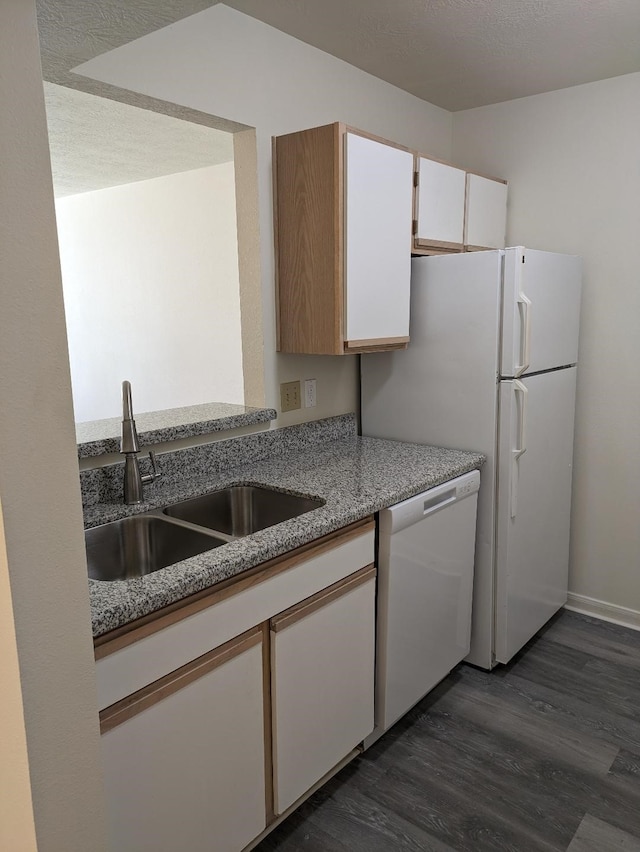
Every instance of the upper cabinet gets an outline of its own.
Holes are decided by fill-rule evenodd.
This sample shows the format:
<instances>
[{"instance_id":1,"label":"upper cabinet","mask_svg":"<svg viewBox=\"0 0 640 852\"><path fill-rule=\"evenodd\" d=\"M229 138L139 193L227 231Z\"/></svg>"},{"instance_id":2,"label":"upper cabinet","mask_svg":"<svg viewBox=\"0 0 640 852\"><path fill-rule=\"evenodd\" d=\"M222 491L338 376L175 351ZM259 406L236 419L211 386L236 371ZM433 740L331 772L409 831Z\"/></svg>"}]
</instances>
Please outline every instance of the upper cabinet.
<instances>
[{"instance_id":1,"label":"upper cabinet","mask_svg":"<svg viewBox=\"0 0 640 852\"><path fill-rule=\"evenodd\" d=\"M273 151L277 294L278 350L291 353L340 354L405 348L409 339L409 300L413 179L413 152L337 123L275 138Z\"/></svg>"},{"instance_id":2,"label":"upper cabinet","mask_svg":"<svg viewBox=\"0 0 640 852\"><path fill-rule=\"evenodd\" d=\"M415 194L414 250L433 249L433 253L463 251L464 240L466 175L465 171L448 164L419 156L416 157Z\"/></svg>"},{"instance_id":3,"label":"upper cabinet","mask_svg":"<svg viewBox=\"0 0 640 852\"><path fill-rule=\"evenodd\" d=\"M491 178L465 171L452 165L417 155L414 180L415 186L413 237L413 254L438 254L496 248L503 248L505 244L507 197L507 183L503 180Z\"/></svg>"},{"instance_id":4,"label":"upper cabinet","mask_svg":"<svg viewBox=\"0 0 640 852\"><path fill-rule=\"evenodd\" d=\"M276 259L277 347L280 352L311 354L343 354L407 348L409 339L410 254L438 254L505 247L507 182L475 174L343 125L336 123L274 138L273 145L274 217Z\"/></svg>"},{"instance_id":5,"label":"upper cabinet","mask_svg":"<svg viewBox=\"0 0 640 852\"><path fill-rule=\"evenodd\" d=\"M466 251L505 247L506 234L507 182L467 172L464 243Z\"/></svg>"}]
</instances>

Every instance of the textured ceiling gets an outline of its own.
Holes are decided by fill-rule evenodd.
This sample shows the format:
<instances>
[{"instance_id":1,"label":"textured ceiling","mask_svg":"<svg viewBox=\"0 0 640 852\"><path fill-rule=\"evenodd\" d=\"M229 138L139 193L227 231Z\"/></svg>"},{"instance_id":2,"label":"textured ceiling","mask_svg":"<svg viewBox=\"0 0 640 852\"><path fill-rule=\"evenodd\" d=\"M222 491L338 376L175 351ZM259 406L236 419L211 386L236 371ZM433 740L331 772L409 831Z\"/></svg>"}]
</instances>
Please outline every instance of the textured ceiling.
<instances>
[{"instance_id":1,"label":"textured ceiling","mask_svg":"<svg viewBox=\"0 0 640 852\"><path fill-rule=\"evenodd\" d=\"M227 0L227 4L344 60L423 99L450 110L459 110L580 84L640 70L640 0ZM45 80L87 90L92 83L69 73L69 69L104 52L216 4L210 0L37 0ZM135 95L118 90L108 96L131 102Z\"/></svg>"},{"instance_id":2,"label":"textured ceiling","mask_svg":"<svg viewBox=\"0 0 640 852\"><path fill-rule=\"evenodd\" d=\"M46 82L44 86L55 196L60 197L133 182L231 161L233 157L233 136L225 132Z\"/></svg>"},{"instance_id":3,"label":"textured ceiling","mask_svg":"<svg viewBox=\"0 0 640 852\"><path fill-rule=\"evenodd\" d=\"M454 111L572 86L640 70L640 0L347 0L227 0L227 4L344 60L427 101Z\"/></svg>"}]
</instances>

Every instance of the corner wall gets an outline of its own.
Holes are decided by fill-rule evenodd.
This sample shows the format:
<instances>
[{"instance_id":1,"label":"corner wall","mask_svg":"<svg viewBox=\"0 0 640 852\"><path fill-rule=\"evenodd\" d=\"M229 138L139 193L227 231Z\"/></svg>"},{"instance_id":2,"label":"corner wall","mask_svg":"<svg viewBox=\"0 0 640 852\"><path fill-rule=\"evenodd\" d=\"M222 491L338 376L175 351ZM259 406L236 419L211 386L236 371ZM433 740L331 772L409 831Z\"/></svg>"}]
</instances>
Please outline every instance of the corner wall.
<instances>
[{"instance_id":1,"label":"corner wall","mask_svg":"<svg viewBox=\"0 0 640 852\"><path fill-rule=\"evenodd\" d=\"M220 4L98 57L78 67L77 72L106 83L236 121L256 128L260 227L266 404L280 409L279 382L315 377L317 381L317 407L280 415L278 426L355 411L358 404L358 359L354 357L284 355L275 353L275 319L271 136L340 121L445 159L450 157L452 115L265 24Z\"/></svg>"},{"instance_id":2,"label":"corner wall","mask_svg":"<svg viewBox=\"0 0 640 852\"><path fill-rule=\"evenodd\" d=\"M640 279L636 249L640 232L640 74L634 74L453 114L453 153L455 162L509 179L508 244L582 255L584 266L574 464L570 582L571 604L640 626L640 380L637 369L640 362Z\"/></svg>"},{"instance_id":3,"label":"corner wall","mask_svg":"<svg viewBox=\"0 0 640 852\"><path fill-rule=\"evenodd\" d=\"M4 532L0 531L0 610L13 609L13 627L3 619L1 641L17 650L24 717L20 719L17 704L15 669L3 655L2 668L3 740L9 737L12 746L0 758L0 788L12 788L12 823L0 825L1 848L10 852L33 849L33 826L39 852L100 852L106 847L95 679L77 462L53 198L34 0L2 0L0 7L0 102L2 106L2 131L0 135L0 365L0 487ZM26 736L32 802L28 802L23 745ZM4 715L10 700L15 710L9 718ZM5 842L5 830L17 832Z\"/></svg>"},{"instance_id":4,"label":"corner wall","mask_svg":"<svg viewBox=\"0 0 640 852\"><path fill-rule=\"evenodd\" d=\"M22 852L37 852L36 840L22 695L9 574L9 568L5 545L2 509L0 504L0 647L2 699L0 703L0 729L2 733L2 763L0 771L0 849L18 849Z\"/></svg>"}]
</instances>

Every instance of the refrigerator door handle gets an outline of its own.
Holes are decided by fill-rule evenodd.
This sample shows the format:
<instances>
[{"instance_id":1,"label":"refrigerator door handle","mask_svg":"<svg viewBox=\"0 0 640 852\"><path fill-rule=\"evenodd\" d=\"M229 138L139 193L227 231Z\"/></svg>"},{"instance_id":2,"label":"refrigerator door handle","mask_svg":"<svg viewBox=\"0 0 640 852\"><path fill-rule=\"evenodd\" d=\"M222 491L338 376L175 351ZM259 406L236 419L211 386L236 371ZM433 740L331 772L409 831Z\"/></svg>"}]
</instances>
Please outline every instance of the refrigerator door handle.
<instances>
[{"instance_id":1,"label":"refrigerator door handle","mask_svg":"<svg viewBox=\"0 0 640 852\"><path fill-rule=\"evenodd\" d=\"M528 389L522 382L516 379L513 383L514 389L514 394L519 395L521 400L518 410L518 447L512 450L511 503L510 513L512 519L516 517L517 511L517 496L519 472L519 460L526 451L526 437L527 407Z\"/></svg>"},{"instance_id":2,"label":"refrigerator door handle","mask_svg":"<svg viewBox=\"0 0 640 852\"><path fill-rule=\"evenodd\" d=\"M521 364L515 365L514 377L518 378L529 369L530 363L531 335L531 300L526 296L524 292L520 292L517 297L517 301L521 325Z\"/></svg>"}]
</instances>

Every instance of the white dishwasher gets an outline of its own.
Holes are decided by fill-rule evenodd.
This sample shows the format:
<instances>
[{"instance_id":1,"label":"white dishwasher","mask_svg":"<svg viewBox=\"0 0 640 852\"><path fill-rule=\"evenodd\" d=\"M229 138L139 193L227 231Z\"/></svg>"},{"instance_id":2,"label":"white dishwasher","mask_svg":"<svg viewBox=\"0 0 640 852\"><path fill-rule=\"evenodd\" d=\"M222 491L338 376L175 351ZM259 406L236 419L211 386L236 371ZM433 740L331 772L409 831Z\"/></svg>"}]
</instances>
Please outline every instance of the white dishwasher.
<instances>
[{"instance_id":1,"label":"white dishwasher","mask_svg":"<svg viewBox=\"0 0 640 852\"><path fill-rule=\"evenodd\" d=\"M381 511L379 516L376 688L376 728L364 745L370 745L449 673L469 653L470 641L477 500L480 478L478 471L473 471Z\"/></svg>"}]
</instances>

